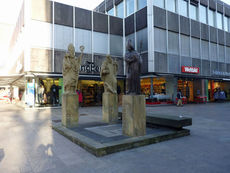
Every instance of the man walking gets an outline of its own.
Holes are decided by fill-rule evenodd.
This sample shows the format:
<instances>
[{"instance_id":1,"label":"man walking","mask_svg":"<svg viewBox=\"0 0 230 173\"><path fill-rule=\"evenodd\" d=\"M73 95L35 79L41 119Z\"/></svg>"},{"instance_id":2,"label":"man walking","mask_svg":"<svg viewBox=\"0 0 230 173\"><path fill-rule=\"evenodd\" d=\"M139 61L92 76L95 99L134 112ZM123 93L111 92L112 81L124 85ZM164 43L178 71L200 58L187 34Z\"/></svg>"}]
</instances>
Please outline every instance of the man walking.
<instances>
[{"instance_id":1,"label":"man walking","mask_svg":"<svg viewBox=\"0 0 230 173\"><path fill-rule=\"evenodd\" d=\"M183 106L182 101L182 97L181 90L179 90L177 94L177 97L178 101L177 102L177 106Z\"/></svg>"}]
</instances>

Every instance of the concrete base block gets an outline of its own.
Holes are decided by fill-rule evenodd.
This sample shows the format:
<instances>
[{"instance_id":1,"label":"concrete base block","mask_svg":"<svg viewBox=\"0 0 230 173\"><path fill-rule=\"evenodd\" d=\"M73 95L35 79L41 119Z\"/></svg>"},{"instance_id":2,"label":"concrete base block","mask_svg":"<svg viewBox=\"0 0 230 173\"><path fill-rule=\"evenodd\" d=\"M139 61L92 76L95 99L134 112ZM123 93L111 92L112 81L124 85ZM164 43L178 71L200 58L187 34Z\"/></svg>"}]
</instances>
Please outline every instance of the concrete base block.
<instances>
[{"instance_id":1,"label":"concrete base block","mask_svg":"<svg viewBox=\"0 0 230 173\"><path fill-rule=\"evenodd\" d=\"M122 111L122 130L124 135L131 136L144 136L146 133L146 117L145 100L145 96L143 95L125 95L123 96Z\"/></svg>"},{"instance_id":2,"label":"concrete base block","mask_svg":"<svg viewBox=\"0 0 230 173\"><path fill-rule=\"evenodd\" d=\"M103 101L102 112L103 116L102 118L104 122L109 123L114 123L118 121L118 98L117 94L105 93L103 93Z\"/></svg>"},{"instance_id":3,"label":"concrete base block","mask_svg":"<svg viewBox=\"0 0 230 173\"><path fill-rule=\"evenodd\" d=\"M79 115L78 114L79 103L78 98L78 94L73 93L69 94L70 93L64 93L62 96L62 125L68 128L73 128L78 126Z\"/></svg>"}]
</instances>

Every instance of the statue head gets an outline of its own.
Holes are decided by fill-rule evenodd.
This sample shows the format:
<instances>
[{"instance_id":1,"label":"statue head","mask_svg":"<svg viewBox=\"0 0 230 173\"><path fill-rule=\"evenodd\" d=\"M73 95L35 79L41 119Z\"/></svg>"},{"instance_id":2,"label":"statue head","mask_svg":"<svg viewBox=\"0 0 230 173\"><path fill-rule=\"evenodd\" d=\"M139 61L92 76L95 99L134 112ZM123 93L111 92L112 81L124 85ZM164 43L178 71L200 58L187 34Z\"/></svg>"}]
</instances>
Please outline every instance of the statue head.
<instances>
[{"instance_id":1,"label":"statue head","mask_svg":"<svg viewBox=\"0 0 230 173\"><path fill-rule=\"evenodd\" d=\"M75 49L73 45L74 44L69 44L68 48L68 52L70 56L70 57L74 58L75 56Z\"/></svg>"},{"instance_id":2,"label":"statue head","mask_svg":"<svg viewBox=\"0 0 230 173\"><path fill-rule=\"evenodd\" d=\"M106 55L106 60L108 63L112 63L112 59L110 55Z\"/></svg>"},{"instance_id":3,"label":"statue head","mask_svg":"<svg viewBox=\"0 0 230 173\"><path fill-rule=\"evenodd\" d=\"M129 39L126 46L127 50L130 52L134 50L134 48L132 44L132 41Z\"/></svg>"}]
</instances>

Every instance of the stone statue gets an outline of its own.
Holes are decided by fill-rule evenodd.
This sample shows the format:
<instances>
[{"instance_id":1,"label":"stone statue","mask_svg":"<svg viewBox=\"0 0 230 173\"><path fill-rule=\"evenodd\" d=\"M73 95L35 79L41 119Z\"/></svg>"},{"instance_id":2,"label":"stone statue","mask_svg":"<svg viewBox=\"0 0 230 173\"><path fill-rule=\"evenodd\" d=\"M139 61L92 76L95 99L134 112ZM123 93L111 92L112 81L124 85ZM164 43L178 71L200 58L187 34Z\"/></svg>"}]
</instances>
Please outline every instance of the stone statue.
<instances>
[{"instance_id":1,"label":"stone statue","mask_svg":"<svg viewBox=\"0 0 230 173\"><path fill-rule=\"evenodd\" d=\"M74 44L69 44L68 49L68 51L65 56L63 60L63 78L64 92L67 93L75 93L77 87L79 74L81 62L83 55L84 46L80 46L81 55L77 58L75 56L75 49L73 45Z\"/></svg>"},{"instance_id":2,"label":"stone statue","mask_svg":"<svg viewBox=\"0 0 230 173\"><path fill-rule=\"evenodd\" d=\"M104 92L107 93L117 94L117 82L116 75L118 70L118 66L116 62L110 57L112 56L107 55L106 58L101 67L101 70L100 75L103 82L104 80Z\"/></svg>"},{"instance_id":3,"label":"stone statue","mask_svg":"<svg viewBox=\"0 0 230 173\"><path fill-rule=\"evenodd\" d=\"M140 95L141 93L140 81L141 67L142 60L141 57L138 52L134 50L133 46L131 44L131 40L129 40L126 47L128 51L125 56L126 66L127 84L127 94L136 95Z\"/></svg>"}]
</instances>

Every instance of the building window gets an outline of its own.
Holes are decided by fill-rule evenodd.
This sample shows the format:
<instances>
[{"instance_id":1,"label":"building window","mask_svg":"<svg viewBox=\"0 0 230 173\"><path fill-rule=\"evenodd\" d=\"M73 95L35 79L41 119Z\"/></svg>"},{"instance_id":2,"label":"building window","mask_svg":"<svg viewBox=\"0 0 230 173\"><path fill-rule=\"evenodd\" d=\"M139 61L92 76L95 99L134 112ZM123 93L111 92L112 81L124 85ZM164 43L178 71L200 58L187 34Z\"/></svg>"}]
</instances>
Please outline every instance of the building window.
<instances>
[{"instance_id":1,"label":"building window","mask_svg":"<svg viewBox=\"0 0 230 173\"><path fill-rule=\"evenodd\" d=\"M167 10L172 12L176 12L176 4L175 0L166 0L167 4Z\"/></svg>"},{"instance_id":2,"label":"building window","mask_svg":"<svg viewBox=\"0 0 230 173\"><path fill-rule=\"evenodd\" d=\"M165 1L163 0L154 0L154 5L161 8L165 8Z\"/></svg>"},{"instance_id":3,"label":"building window","mask_svg":"<svg viewBox=\"0 0 230 173\"><path fill-rule=\"evenodd\" d=\"M228 19L225 15L224 18L224 29L225 31L229 31L228 26Z\"/></svg>"},{"instance_id":4,"label":"building window","mask_svg":"<svg viewBox=\"0 0 230 173\"><path fill-rule=\"evenodd\" d=\"M179 53L179 35L177 33L171 32L169 30L168 35L168 51L169 53L178 55Z\"/></svg>"},{"instance_id":5,"label":"building window","mask_svg":"<svg viewBox=\"0 0 230 173\"><path fill-rule=\"evenodd\" d=\"M126 45L130 39L131 41L131 43L134 48L135 48L135 37L134 33L132 34L131 34L127 36L126 37Z\"/></svg>"},{"instance_id":6,"label":"building window","mask_svg":"<svg viewBox=\"0 0 230 173\"><path fill-rule=\"evenodd\" d=\"M218 61L217 50L217 44L213 43L210 43L210 59L213 61Z\"/></svg>"},{"instance_id":7,"label":"building window","mask_svg":"<svg viewBox=\"0 0 230 173\"><path fill-rule=\"evenodd\" d=\"M134 0L127 0L126 3L126 14L127 12L126 16L128 16L133 13L134 13Z\"/></svg>"},{"instance_id":8,"label":"building window","mask_svg":"<svg viewBox=\"0 0 230 173\"><path fill-rule=\"evenodd\" d=\"M197 12L197 6L190 4L189 7L190 5L190 9L189 14L191 19L196 20L198 19L197 15L198 17Z\"/></svg>"},{"instance_id":9,"label":"building window","mask_svg":"<svg viewBox=\"0 0 230 173\"><path fill-rule=\"evenodd\" d=\"M208 60L209 58L209 43L207 41L203 41L202 39L201 44L201 46L202 50L201 48L202 52L202 59L204 59Z\"/></svg>"},{"instance_id":10,"label":"building window","mask_svg":"<svg viewBox=\"0 0 230 173\"><path fill-rule=\"evenodd\" d=\"M181 36L181 54L182 56L186 56L189 57L190 55L190 38L188 36L182 35Z\"/></svg>"},{"instance_id":11,"label":"building window","mask_svg":"<svg viewBox=\"0 0 230 173\"><path fill-rule=\"evenodd\" d=\"M209 9L208 12L208 23L209 25L214 27L215 25L215 12L214 11Z\"/></svg>"},{"instance_id":12,"label":"building window","mask_svg":"<svg viewBox=\"0 0 230 173\"><path fill-rule=\"evenodd\" d=\"M137 9L139 10L147 6L147 0L138 0L137 3Z\"/></svg>"},{"instance_id":13,"label":"building window","mask_svg":"<svg viewBox=\"0 0 230 173\"><path fill-rule=\"evenodd\" d=\"M166 38L166 31L162 29L154 28L154 45L155 51L160 52L166 53L166 45L167 47Z\"/></svg>"},{"instance_id":14,"label":"building window","mask_svg":"<svg viewBox=\"0 0 230 173\"><path fill-rule=\"evenodd\" d=\"M191 40L191 42L192 46L190 47L192 47L191 52L192 57L195 58L200 58L200 40L192 37Z\"/></svg>"},{"instance_id":15,"label":"building window","mask_svg":"<svg viewBox=\"0 0 230 173\"><path fill-rule=\"evenodd\" d=\"M204 5L200 5L200 22L207 24L207 7L203 6Z\"/></svg>"},{"instance_id":16,"label":"building window","mask_svg":"<svg viewBox=\"0 0 230 173\"><path fill-rule=\"evenodd\" d=\"M188 17L188 2L184 0L179 0L179 4L178 2L179 6L179 14L183 16Z\"/></svg>"},{"instance_id":17,"label":"building window","mask_svg":"<svg viewBox=\"0 0 230 173\"><path fill-rule=\"evenodd\" d=\"M116 13L117 17L123 18L124 16L124 1L121 2L121 3L117 5L116 9Z\"/></svg>"},{"instance_id":18,"label":"building window","mask_svg":"<svg viewBox=\"0 0 230 173\"><path fill-rule=\"evenodd\" d=\"M114 8L110 9L107 13L108 13L108 15L114 16Z\"/></svg>"},{"instance_id":19,"label":"building window","mask_svg":"<svg viewBox=\"0 0 230 173\"><path fill-rule=\"evenodd\" d=\"M147 28L145 28L141 30L136 33L137 35L137 49L139 53L140 51L140 53L148 50L148 37L147 39L148 35L147 32Z\"/></svg>"},{"instance_id":20,"label":"building window","mask_svg":"<svg viewBox=\"0 0 230 173\"><path fill-rule=\"evenodd\" d=\"M221 13L217 13L217 28L222 29L223 29L222 15Z\"/></svg>"}]
</instances>

